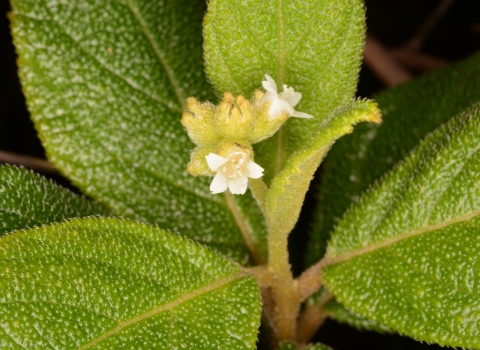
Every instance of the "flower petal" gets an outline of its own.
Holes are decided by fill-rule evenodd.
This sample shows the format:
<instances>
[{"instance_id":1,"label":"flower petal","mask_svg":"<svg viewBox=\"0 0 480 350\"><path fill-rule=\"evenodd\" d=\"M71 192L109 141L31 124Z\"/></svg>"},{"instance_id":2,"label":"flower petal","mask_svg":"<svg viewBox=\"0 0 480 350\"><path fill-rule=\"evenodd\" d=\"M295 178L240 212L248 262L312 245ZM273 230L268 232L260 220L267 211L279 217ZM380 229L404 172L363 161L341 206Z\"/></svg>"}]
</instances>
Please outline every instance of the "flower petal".
<instances>
[{"instance_id":1,"label":"flower petal","mask_svg":"<svg viewBox=\"0 0 480 350\"><path fill-rule=\"evenodd\" d=\"M247 176L238 176L235 178L230 178L228 181L228 186L232 194L244 194L246 191L248 183L248 179Z\"/></svg>"},{"instance_id":2,"label":"flower petal","mask_svg":"<svg viewBox=\"0 0 480 350\"><path fill-rule=\"evenodd\" d=\"M218 171L213 180L210 186L210 191L214 194L221 193L225 191L228 187L229 181L228 182L228 177L222 171Z\"/></svg>"},{"instance_id":3,"label":"flower petal","mask_svg":"<svg viewBox=\"0 0 480 350\"><path fill-rule=\"evenodd\" d=\"M271 119L277 117L280 113L284 112L291 116L294 111L293 107L291 107L289 103L286 101L282 99L277 99L273 101L272 102L269 111L269 115Z\"/></svg>"},{"instance_id":4,"label":"flower petal","mask_svg":"<svg viewBox=\"0 0 480 350\"><path fill-rule=\"evenodd\" d=\"M314 118L314 116L309 114L297 111L294 111L291 116L301 118L309 119Z\"/></svg>"},{"instance_id":5,"label":"flower petal","mask_svg":"<svg viewBox=\"0 0 480 350\"><path fill-rule=\"evenodd\" d=\"M262 81L262 84L265 89L272 92L277 93L277 87L275 82L273 78L267 74L265 74L266 80L267 81Z\"/></svg>"},{"instance_id":6,"label":"flower petal","mask_svg":"<svg viewBox=\"0 0 480 350\"><path fill-rule=\"evenodd\" d=\"M264 169L256 163L252 161L249 161L247 164L247 168L249 172L248 177L255 179L262 177Z\"/></svg>"},{"instance_id":7,"label":"flower petal","mask_svg":"<svg viewBox=\"0 0 480 350\"><path fill-rule=\"evenodd\" d=\"M302 94L300 92L296 92L291 88L290 87L291 90L279 94L279 98L283 99L289 103L292 107L295 107L301 99L302 98Z\"/></svg>"},{"instance_id":8,"label":"flower petal","mask_svg":"<svg viewBox=\"0 0 480 350\"><path fill-rule=\"evenodd\" d=\"M212 171L216 171L224 164L228 161L228 159L213 153L210 153L206 156L205 156L208 166Z\"/></svg>"}]
</instances>

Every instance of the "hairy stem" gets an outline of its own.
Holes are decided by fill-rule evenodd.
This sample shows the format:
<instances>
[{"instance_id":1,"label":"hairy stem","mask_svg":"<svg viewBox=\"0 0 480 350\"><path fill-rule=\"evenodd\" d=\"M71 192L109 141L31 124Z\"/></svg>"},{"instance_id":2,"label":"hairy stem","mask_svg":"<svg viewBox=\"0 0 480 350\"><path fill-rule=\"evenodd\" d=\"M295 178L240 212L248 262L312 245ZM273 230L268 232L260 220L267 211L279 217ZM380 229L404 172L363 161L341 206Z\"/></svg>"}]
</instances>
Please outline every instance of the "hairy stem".
<instances>
[{"instance_id":1,"label":"hairy stem","mask_svg":"<svg viewBox=\"0 0 480 350\"><path fill-rule=\"evenodd\" d=\"M256 267L247 268L246 271L255 277L260 288L267 288L271 287L273 280L273 274L269 271L267 267L263 266L254 266Z\"/></svg>"},{"instance_id":2,"label":"hairy stem","mask_svg":"<svg viewBox=\"0 0 480 350\"><path fill-rule=\"evenodd\" d=\"M245 219L233 198L233 195L229 191L225 191L225 195L227 206L230 210L238 226L246 244L252 256L257 264L262 264L263 260L253 240L252 234L249 228L246 224Z\"/></svg>"},{"instance_id":3,"label":"hairy stem","mask_svg":"<svg viewBox=\"0 0 480 350\"><path fill-rule=\"evenodd\" d=\"M296 336L296 321L300 306L300 302L297 295L297 284L293 277L289 263L288 244L288 234L279 230L271 231L269 229L268 242L268 250L269 258L268 269L272 272L273 276L272 287L271 287L274 304L273 314L273 318L280 341L287 340L294 340ZM273 226L269 225L270 229Z\"/></svg>"},{"instance_id":4,"label":"hairy stem","mask_svg":"<svg viewBox=\"0 0 480 350\"><path fill-rule=\"evenodd\" d=\"M322 287L323 283L322 272L321 270L328 264L328 259L324 258L301 274L297 279L298 283L298 296L301 302L302 302Z\"/></svg>"},{"instance_id":5,"label":"hairy stem","mask_svg":"<svg viewBox=\"0 0 480 350\"><path fill-rule=\"evenodd\" d=\"M253 196L261 210L264 215L265 215L266 210L265 212L266 199L268 188L264 181L260 178L258 179L249 179L248 186L251 191Z\"/></svg>"},{"instance_id":6,"label":"hairy stem","mask_svg":"<svg viewBox=\"0 0 480 350\"><path fill-rule=\"evenodd\" d=\"M298 323L298 327L297 342L300 344L304 344L309 342L326 319L327 315L323 310L324 305L333 298L333 294L327 293L317 304L313 305L308 305L300 316Z\"/></svg>"}]
</instances>

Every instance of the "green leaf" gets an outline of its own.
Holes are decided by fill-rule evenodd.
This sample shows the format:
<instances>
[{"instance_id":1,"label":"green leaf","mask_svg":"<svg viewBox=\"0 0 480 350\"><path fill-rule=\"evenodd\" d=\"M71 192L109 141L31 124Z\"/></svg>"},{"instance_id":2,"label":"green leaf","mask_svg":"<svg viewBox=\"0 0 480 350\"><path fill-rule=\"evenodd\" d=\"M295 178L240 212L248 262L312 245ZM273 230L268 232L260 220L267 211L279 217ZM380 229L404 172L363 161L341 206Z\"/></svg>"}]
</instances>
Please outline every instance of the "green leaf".
<instances>
[{"instance_id":1,"label":"green leaf","mask_svg":"<svg viewBox=\"0 0 480 350\"><path fill-rule=\"evenodd\" d=\"M480 282L478 277L480 249L480 106L479 103L438 129L421 143L419 147L387 176L361 197L357 204L351 208L338 225L332 236L327 252L327 266L324 272L326 285L342 304L360 314L398 332L426 342L433 342L454 347L480 348L479 307Z\"/></svg>"},{"instance_id":2,"label":"green leaf","mask_svg":"<svg viewBox=\"0 0 480 350\"><path fill-rule=\"evenodd\" d=\"M372 184L404 157L431 131L480 99L480 53L465 61L452 65L447 68L429 73L420 78L386 91L375 97L382 112L382 125L365 124L359 125L354 132L338 141L322 164L323 168L318 195L318 203L316 207L306 261L307 265L312 265L323 257L328 239L336 223L342 216L350 205Z\"/></svg>"},{"instance_id":3,"label":"green leaf","mask_svg":"<svg viewBox=\"0 0 480 350\"><path fill-rule=\"evenodd\" d=\"M239 261L247 262L248 254L240 232L239 225L230 211L226 200L222 195L212 196L209 190L210 178L194 178L185 171L193 146L180 122L187 98L192 95L202 99L211 99L210 88L205 78L202 60L202 19L205 8L205 1L177 0L83 0L62 2L47 0L13 0L12 31L19 56L20 74L29 109L49 158L54 165L84 192L107 206L117 215L161 226L211 246Z\"/></svg>"},{"instance_id":4,"label":"green leaf","mask_svg":"<svg viewBox=\"0 0 480 350\"><path fill-rule=\"evenodd\" d=\"M350 325L360 330L365 330L374 331L380 333L391 333L392 331L386 327L374 321L367 319L355 312L351 310L346 308L340 303L335 299L331 299L323 308L324 312L331 318L341 323L345 323Z\"/></svg>"},{"instance_id":5,"label":"green leaf","mask_svg":"<svg viewBox=\"0 0 480 350\"><path fill-rule=\"evenodd\" d=\"M363 3L359 0L288 0L262 1L210 0L204 26L206 71L219 97L225 90L249 98L254 89L261 88L261 82L266 73L272 76L280 89L284 83L303 93L303 97L296 109L314 115L314 120L300 120L293 118L270 140L260 143L256 149L256 161L266 169L265 176L267 181L282 169L286 160L295 151L308 147L309 140L322 123L337 107L350 101L354 96L363 48L365 21Z\"/></svg>"},{"instance_id":6,"label":"green leaf","mask_svg":"<svg viewBox=\"0 0 480 350\"><path fill-rule=\"evenodd\" d=\"M109 212L101 206L58 186L41 176L23 168L19 168L11 166L0 166L0 237L5 234L17 230L24 229L62 221L69 218L92 216L93 215L110 216Z\"/></svg>"},{"instance_id":7,"label":"green leaf","mask_svg":"<svg viewBox=\"0 0 480 350\"><path fill-rule=\"evenodd\" d=\"M267 194L266 207L266 215L270 232L286 235L291 231L296 223L307 191L314 173L332 145L340 137L353 131L353 125L363 121L380 122L380 113L375 102L364 100L356 100L337 109L312 136L306 148L295 153L290 157L283 170L275 177Z\"/></svg>"},{"instance_id":8,"label":"green leaf","mask_svg":"<svg viewBox=\"0 0 480 350\"><path fill-rule=\"evenodd\" d=\"M204 349L254 349L261 312L259 291L254 278L246 274L242 268L208 249L181 237L147 225L118 219L87 218L11 234L0 239L0 321L0 343L2 348L55 349L163 349L167 348Z\"/></svg>"}]
</instances>

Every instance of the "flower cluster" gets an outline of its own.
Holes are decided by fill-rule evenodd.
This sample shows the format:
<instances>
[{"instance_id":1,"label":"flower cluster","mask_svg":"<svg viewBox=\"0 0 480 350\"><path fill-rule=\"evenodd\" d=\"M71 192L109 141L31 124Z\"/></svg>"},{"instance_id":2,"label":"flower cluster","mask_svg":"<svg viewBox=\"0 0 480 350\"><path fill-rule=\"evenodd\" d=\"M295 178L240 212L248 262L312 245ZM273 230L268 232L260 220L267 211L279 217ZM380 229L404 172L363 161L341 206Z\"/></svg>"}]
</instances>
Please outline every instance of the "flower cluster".
<instances>
[{"instance_id":1,"label":"flower cluster","mask_svg":"<svg viewBox=\"0 0 480 350\"><path fill-rule=\"evenodd\" d=\"M289 117L312 118L309 114L299 112L294 109L302 97L301 93L295 92L293 88L283 85L284 92L278 93L276 83L270 76L266 74L266 81L261 82L267 92L255 91L253 99L247 100L242 95L235 97L227 91L218 107L209 102L201 103L192 97L187 99L187 104L189 111L184 113L181 121L191 139L197 146L192 153L190 162L187 167L190 174L195 175L214 176L210 189L213 194L223 192L228 189L233 194L244 194L248 186L248 178L260 178L265 170L253 161L253 151L251 145L270 137L284 124Z\"/></svg>"}]
</instances>

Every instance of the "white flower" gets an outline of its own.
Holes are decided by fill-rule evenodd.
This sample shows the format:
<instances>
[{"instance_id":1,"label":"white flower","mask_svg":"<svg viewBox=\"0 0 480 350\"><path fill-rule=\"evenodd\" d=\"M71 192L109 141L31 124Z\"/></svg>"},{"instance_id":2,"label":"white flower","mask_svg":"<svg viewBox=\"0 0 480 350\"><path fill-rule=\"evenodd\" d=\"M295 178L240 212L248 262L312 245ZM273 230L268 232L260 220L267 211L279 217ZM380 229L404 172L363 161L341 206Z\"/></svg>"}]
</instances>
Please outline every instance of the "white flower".
<instances>
[{"instance_id":1,"label":"white flower","mask_svg":"<svg viewBox=\"0 0 480 350\"><path fill-rule=\"evenodd\" d=\"M284 91L279 94L277 92L277 87L275 82L273 78L265 73L266 81L262 81L262 84L266 91L263 97L261 98L260 103L270 101L271 105L269 112L270 119L272 119L279 115L280 113L284 112L291 116L301 118L313 118L314 116L306 113L295 111L294 108L298 103L302 97L302 94L298 92L295 92L293 88L283 85Z\"/></svg>"},{"instance_id":2,"label":"white flower","mask_svg":"<svg viewBox=\"0 0 480 350\"><path fill-rule=\"evenodd\" d=\"M231 194L245 194L247 187L248 177L255 179L260 178L263 174L264 169L254 162L248 159L247 153L242 152L233 152L226 158L210 152L205 158L210 169L217 172L210 186L210 189L213 194L224 192L229 187Z\"/></svg>"}]
</instances>

